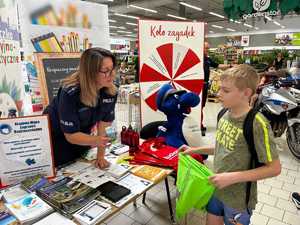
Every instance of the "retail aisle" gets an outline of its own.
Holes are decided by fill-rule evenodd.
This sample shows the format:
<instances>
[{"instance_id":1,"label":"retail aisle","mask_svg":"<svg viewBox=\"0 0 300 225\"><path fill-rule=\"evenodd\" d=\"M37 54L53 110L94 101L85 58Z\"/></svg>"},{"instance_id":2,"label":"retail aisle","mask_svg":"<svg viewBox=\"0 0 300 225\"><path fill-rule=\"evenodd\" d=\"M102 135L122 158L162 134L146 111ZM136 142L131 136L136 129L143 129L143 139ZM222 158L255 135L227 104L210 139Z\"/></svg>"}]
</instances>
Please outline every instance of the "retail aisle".
<instances>
[{"instance_id":1,"label":"retail aisle","mask_svg":"<svg viewBox=\"0 0 300 225\"><path fill-rule=\"evenodd\" d=\"M262 181L258 183L258 196L259 202L252 218L252 225L299 225L300 217L300 210L297 210L290 197L292 192L296 191L300 191L300 162L295 160L290 153L284 138L281 138L277 140L280 151L280 157L282 164L282 171L280 176ZM143 224L150 225L168 225L170 224L166 193L164 183L162 182L150 191L147 194L146 205L142 204L141 199L138 200L136 209L132 204L128 206L119 213L105 222L108 225L139 225ZM216 120L216 116L220 108L220 104L208 102L205 111L207 116L205 120L207 127L207 132L206 136L202 138L203 144L213 144L211 140L214 140ZM196 211L188 214L187 225L205 225L205 215ZM173 178L169 178L169 181L173 206L175 209L175 203L176 191ZM213 157L209 157L207 164L211 168ZM118 113L124 116L124 111Z\"/></svg>"}]
</instances>

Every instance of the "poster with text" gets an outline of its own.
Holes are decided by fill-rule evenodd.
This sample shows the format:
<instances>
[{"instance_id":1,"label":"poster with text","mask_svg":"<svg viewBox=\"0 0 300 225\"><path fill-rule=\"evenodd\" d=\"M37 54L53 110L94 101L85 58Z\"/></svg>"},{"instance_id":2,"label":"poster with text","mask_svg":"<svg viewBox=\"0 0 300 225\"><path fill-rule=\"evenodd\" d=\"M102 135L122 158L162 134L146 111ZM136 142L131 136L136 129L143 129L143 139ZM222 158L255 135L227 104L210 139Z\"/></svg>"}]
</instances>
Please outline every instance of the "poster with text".
<instances>
[{"instance_id":1,"label":"poster with text","mask_svg":"<svg viewBox=\"0 0 300 225\"><path fill-rule=\"evenodd\" d=\"M12 116L18 116L22 109L23 104L22 97L22 93L23 89L22 84L21 65L20 52L20 34L18 30L17 9L15 1L11 0L2 0L0 3L0 67L0 118L6 118Z\"/></svg>"},{"instance_id":2,"label":"poster with text","mask_svg":"<svg viewBox=\"0 0 300 225\"><path fill-rule=\"evenodd\" d=\"M166 116L161 112L157 110L156 101L157 93L162 85L169 83L175 88L179 90L184 90L195 93L201 97L204 76L203 65L204 28L204 23L196 22L162 21L139 20L139 40L140 74L141 100L141 114L142 126L154 121L166 120ZM195 145L199 144L199 138L201 110L201 101L198 106L191 109L191 113L184 119L183 132L189 145Z\"/></svg>"},{"instance_id":3,"label":"poster with text","mask_svg":"<svg viewBox=\"0 0 300 225\"><path fill-rule=\"evenodd\" d=\"M54 177L54 170L52 154L47 116L32 116L34 117L13 118L0 120L0 177L2 186L13 184L19 182L25 178L31 176L38 174L41 174L48 177Z\"/></svg>"}]
</instances>

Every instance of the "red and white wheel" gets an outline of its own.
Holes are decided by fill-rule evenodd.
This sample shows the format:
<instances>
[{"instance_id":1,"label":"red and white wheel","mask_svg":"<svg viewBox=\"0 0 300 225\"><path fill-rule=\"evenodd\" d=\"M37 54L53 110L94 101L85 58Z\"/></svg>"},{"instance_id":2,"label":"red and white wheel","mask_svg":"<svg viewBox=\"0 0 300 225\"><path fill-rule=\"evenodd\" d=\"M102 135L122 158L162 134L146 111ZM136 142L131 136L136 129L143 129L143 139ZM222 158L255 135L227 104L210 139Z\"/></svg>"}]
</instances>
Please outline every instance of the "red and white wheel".
<instances>
[{"instance_id":1,"label":"red and white wheel","mask_svg":"<svg viewBox=\"0 0 300 225\"><path fill-rule=\"evenodd\" d=\"M148 106L155 111L157 110L156 103L156 95L161 86L166 83L170 83L177 89L184 89L188 91L191 91L200 95L203 85L203 75L201 75L201 71L203 71L201 61L194 51L191 49L181 45L172 43L167 43L156 48L149 56L143 64L141 69L140 78L141 91L142 97Z\"/></svg>"}]
</instances>

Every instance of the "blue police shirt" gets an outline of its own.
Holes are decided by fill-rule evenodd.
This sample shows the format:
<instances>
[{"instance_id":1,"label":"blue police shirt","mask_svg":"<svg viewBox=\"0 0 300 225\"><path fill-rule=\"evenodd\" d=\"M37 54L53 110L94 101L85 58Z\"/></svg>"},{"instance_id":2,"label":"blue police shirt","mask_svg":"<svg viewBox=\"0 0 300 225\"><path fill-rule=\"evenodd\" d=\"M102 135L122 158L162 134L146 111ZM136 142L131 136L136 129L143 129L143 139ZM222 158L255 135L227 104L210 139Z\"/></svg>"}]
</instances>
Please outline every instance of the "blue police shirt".
<instances>
[{"instance_id":1,"label":"blue police shirt","mask_svg":"<svg viewBox=\"0 0 300 225\"><path fill-rule=\"evenodd\" d=\"M49 114L51 125L52 141L54 152L54 158L57 166L77 158L80 156L79 151L88 150L89 146L74 145L68 142L65 138L64 133L70 133L82 132L90 135L91 128L99 121L108 122L112 122L116 116L114 111L117 98L117 95L113 96L109 95L102 88L99 92L98 97L98 104L94 107L90 107L83 104L80 100L80 90L79 86L72 86L64 88L60 88L57 95L53 100L50 105L49 104L43 113Z\"/></svg>"}]
</instances>

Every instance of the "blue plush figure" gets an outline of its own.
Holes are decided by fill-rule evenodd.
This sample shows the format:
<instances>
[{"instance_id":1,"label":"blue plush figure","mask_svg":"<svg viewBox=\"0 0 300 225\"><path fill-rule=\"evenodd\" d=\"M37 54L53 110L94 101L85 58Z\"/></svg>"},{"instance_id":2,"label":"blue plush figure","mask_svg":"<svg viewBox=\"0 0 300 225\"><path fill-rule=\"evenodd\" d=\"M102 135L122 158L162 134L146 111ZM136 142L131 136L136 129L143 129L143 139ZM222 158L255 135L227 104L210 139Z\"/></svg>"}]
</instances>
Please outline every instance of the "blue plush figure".
<instances>
[{"instance_id":1,"label":"blue plush figure","mask_svg":"<svg viewBox=\"0 0 300 225\"><path fill-rule=\"evenodd\" d=\"M164 84L160 89L157 95L156 102L157 108L167 116L167 121L163 125L159 127L159 131L157 135L159 137L164 137L166 140L166 144L174 147L178 148L184 144L188 144L184 137L182 129L183 122L187 114L191 113L191 107L195 107L200 103L200 99L198 95L192 92L188 92L184 90L176 90L173 86L169 84Z\"/></svg>"}]
</instances>

